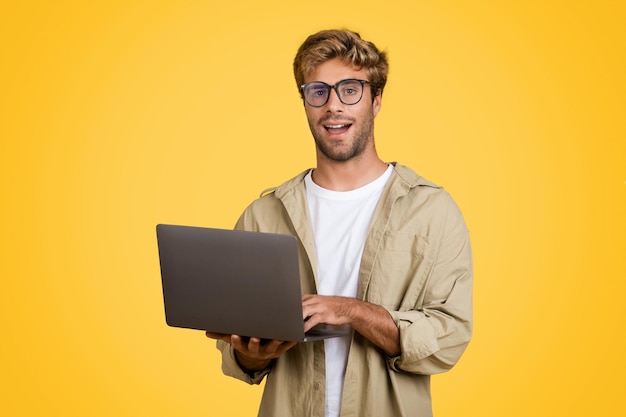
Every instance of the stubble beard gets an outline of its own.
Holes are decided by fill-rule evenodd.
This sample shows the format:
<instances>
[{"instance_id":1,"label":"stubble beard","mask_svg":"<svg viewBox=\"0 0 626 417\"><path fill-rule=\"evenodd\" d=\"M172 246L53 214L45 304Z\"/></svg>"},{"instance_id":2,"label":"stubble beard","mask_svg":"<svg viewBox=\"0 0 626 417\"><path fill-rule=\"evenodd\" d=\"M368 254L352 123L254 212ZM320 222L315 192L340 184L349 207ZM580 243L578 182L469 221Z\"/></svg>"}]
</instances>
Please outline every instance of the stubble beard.
<instances>
[{"instance_id":1,"label":"stubble beard","mask_svg":"<svg viewBox=\"0 0 626 417\"><path fill-rule=\"evenodd\" d=\"M337 145L330 141L325 141L324 138L326 130L320 125L332 121L337 121L336 119L328 118L323 119L317 126L319 130L309 122L310 129L314 138L318 150L328 159L337 162L345 162L361 155L366 149L368 145L373 139L373 117L367 117L357 130L353 132L351 144L350 142L346 148L344 140ZM352 127L355 127L354 120L351 120ZM346 120L338 120L344 122Z\"/></svg>"}]
</instances>

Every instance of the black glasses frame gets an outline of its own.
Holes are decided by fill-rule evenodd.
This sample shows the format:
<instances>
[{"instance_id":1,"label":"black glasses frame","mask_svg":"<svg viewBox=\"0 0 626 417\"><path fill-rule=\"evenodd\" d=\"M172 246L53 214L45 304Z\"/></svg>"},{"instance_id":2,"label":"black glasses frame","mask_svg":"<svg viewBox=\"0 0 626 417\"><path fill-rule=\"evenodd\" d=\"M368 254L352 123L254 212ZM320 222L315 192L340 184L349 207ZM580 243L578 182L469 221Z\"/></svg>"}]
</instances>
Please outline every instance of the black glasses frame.
<instances>
[{"instance_id":1,"label":"black glasses frame","mask_svg":"<svg viewBox=\"0 0 626 417\"><path fill-rule=\"evenodd\" d=\"M340 81L333 85L330 85L324 82L320 81L315 81L303 84L300 87L300 91L302 96L306 103L313 107L321 107L327 104L331 94L331 90L335 90L337 96L341 102L346 105L354 105L360 102L363 96L364 90L364 85L367 84L373 85L372 83L366 80L354 79L345 79ZM353 103L348 103L344 102L339 91L338 87L347 82L359 82L362 87L361 91L361 95L357 101ZM327 90L326 100L322 104L316 105L312 104L307 100L305 92L305 88L312 84L320 84L325 86Z\"/></svg>"}]
</instances>

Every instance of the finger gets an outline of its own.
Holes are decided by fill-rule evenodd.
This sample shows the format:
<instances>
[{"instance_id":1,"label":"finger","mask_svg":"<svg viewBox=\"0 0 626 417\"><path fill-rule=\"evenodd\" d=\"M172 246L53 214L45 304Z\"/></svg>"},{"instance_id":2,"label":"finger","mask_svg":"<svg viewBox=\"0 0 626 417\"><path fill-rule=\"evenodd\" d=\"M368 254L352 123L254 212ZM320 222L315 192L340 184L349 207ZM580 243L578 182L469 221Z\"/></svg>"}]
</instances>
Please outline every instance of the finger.
<instances>
[{"instance_id":1,"label":"finger","mask_svg":"<svg viewBox=\"0 0 626 417\"><path fill-rule=\"evenodd\" d=\"M257 338L250 338L247 347L249 351L255 353L259 353L261 348L261 339Z\"/></svg>"},{"instance_id":2,"label":"finger","mask_svg":"<svg viewBox=\"0 0 626 417\"><path fill-rule=\"evenodd\" d=\"M321 306L321 300L316 296L310 296L305 299L304 297L302 302L303 318L305 319L309 316L313 314L314 311L318 310Z\"/></svg>"},{"instance_id":3,"label":"finger","mask_svg":"<svg viewBox=\"0 0 626 417\"><path fill-rule=\"evenodd\" d=\"M279 356L296 345L298 343L296 342L282 342L277 348L274 352L275 355Z\"/></svg>"},{"instance_id":4,"label":"finger","mask_svg":"<svg viewBox=\"0 0 626 417\"><path fill-rule=\"evenodd\" d=\"M302 301L303 305L312 305L320 302L320 298L321 296L314 294L306 294L302 296Z\"/></svg>"},{"instance_id":5,"label":"finger","mask_svg":"<svg viewBox=\"0 0 626 417\"><path fill-rule=\"evenodd\" d=\"M308 331L315 326L323 322L320 315L318 314L314 314L310 316L304 322L304 332Z\"/></svg>"},{"instance_id":6,"label":"finger","mask_svg":"<svg viewBox=\"0 0 626 417\"><path fill-rule=\"evenodd\" d=\"M298 344L298 342L293 341L291 342L284 342L281 346L281 350L282 348L283 352L290 349Z\"/></svg>"},{"instance_id":7,"label":"finger","mask_svg":"<svg viewBox=\"0 0 626 417\"><path fill-rule=\"evenodd\" d=\"M241 336L237 335L231 335L231 343L232 347L239 351L244 352L248 351L247 350L247 344L243 342Z\"/></svg>"},{"instance_id":8,"label":"finger","mask_svg":"<svg viewBox=\"0 0 626 417\"><path fill-rule=\"evenodd\" d=\"M207 331L206 333L205 333L208 338L214 339L221 340L227 343L231 343L231 335L219 333L216 333Z\"/></svg>"},{"instance_id":9,"label":"finger","mask_svg":"<svg viewBox=\"0 0 626 417\"><path fill-rule=\"evenodd\" d=\"M264 347L266 352L269 353L273 353L278 352L282 345L286 343L291 343L280 340L271 340L266 343Z\"/></svg>"},{"instance_id":10,"label":"finger","mask_svg":"<svg viewBox=\"0 0 626 417\"><path fill-rule=\"evenodd\" d=\"M315 296L315 298L311 298L302 304L303 320L307 321L311 319L314 315L319 314L323 314L331 306L320 296Z\"/></svg>"}]
</instances>

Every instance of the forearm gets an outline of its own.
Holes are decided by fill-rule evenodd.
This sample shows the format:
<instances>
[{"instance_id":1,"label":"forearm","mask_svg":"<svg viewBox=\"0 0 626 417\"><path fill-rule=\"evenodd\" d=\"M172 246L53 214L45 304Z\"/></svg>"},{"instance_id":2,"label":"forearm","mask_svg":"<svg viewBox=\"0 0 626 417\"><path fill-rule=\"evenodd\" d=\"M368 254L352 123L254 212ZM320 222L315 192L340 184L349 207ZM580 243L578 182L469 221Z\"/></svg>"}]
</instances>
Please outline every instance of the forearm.
<instances>
[{"instance_id":1,"label":"forearm","mask_svg":"<svg viewBox=\"0 0 626 417\"><path fill-rule=\"evenodd\" d=\"M393 356L399 355L401 351L399 330L393 319L387 310L380 306L356 299L351 299L351 324L354 330L385 351L388 355Z\"/></svg>"}]
</instances>

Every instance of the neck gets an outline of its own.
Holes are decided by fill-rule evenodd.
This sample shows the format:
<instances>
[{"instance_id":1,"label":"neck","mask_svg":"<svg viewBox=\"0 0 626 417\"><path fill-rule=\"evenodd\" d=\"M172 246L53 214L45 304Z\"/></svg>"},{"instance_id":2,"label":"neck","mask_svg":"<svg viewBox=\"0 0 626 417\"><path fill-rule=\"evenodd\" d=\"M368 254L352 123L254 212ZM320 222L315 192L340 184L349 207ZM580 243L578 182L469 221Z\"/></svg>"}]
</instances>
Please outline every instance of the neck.
<instances>
[{"instance_id":1,"label":"neck","mask_svg":"<svg viewBox=\"0 0 626 417\"><path fill-rule=\"evenodd\" d=\"M387 169L388 165L381 160L374 152L372 155L364 155L345 161L334 161L324 157L318 153L317 160L317 167L312 174L312 178L316 184L324 188L335 191L350 191L361 187L377 179Z\"/></svg>"}]
</instances>

